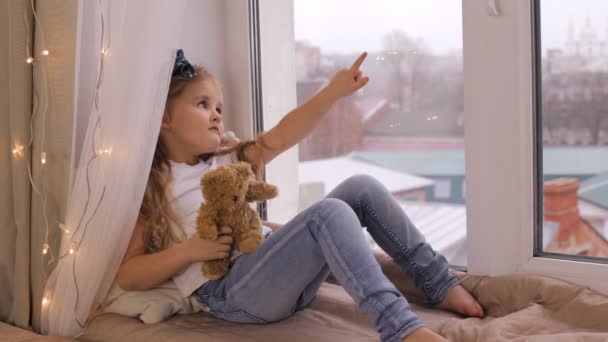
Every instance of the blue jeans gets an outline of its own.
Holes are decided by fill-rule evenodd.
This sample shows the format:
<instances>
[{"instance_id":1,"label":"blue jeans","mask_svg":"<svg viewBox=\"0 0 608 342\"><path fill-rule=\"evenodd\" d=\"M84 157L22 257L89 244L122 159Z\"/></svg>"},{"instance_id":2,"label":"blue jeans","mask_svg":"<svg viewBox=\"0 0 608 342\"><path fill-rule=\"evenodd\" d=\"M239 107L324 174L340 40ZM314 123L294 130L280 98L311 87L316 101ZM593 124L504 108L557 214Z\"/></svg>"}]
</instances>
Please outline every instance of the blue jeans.
<instances>
[{"instance_id":1,"label":"blue jeans","mask_svg":"<svg viewBox=\"0 0 608 342\"><path fill-rule=\"evenodd\" d=\"M406 299L384 275L367 242L361 227L367 227L370 234L382 249L389 254L398 265L415 280L415 285L425 293L428 304L435 305L442 301L449 290L460 282L449 270L445 258L433 250L386 188L374 178L366 175L359 175L347 179L326 197L303 211L271 235L266 240L253 254L238 256L227 275L217 280L207 282L194 292L194 296L216 317L230 321L245 323L268 323L285 319L297 311L305 308L313 301L319 288L331 271L339 282L371 320L382 341L400 341L423 324L412 310Z\"/></svg>"}]
</instances>

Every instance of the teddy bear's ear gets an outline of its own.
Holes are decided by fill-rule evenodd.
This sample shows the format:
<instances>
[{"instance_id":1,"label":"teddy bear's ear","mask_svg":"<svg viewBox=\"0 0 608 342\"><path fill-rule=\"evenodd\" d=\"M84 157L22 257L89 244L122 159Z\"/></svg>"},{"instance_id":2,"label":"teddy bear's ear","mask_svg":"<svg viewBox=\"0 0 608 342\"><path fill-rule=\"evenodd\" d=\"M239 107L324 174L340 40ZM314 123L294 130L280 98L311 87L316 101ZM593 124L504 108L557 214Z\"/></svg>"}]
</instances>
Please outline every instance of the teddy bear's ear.
<instances>
[{"instance_id":1,"label":"teddy bear's ear","mask_svg":"<svg viewBox=\"0 0 608 342\"><path fill-rule=\"evenodd\" d=\"M250 178L253 174L250 164L249 164L245 162L241 162L233 164L234 170L236 171L240 178L244 178L246 179Z\"/></svg>"},{"instance_id":2,"label":"teddy bear's ear","mask_svg":"<svg viewBox=\"0 0 608 342\"><path fill-rule=\"evenodd\" d=\"M235 176L232 170L226 166L221 166L204 174L201 179L201 185L202 189L209 189L214 186L226 182L226 180Z\"/></svg>"}]
</instances>

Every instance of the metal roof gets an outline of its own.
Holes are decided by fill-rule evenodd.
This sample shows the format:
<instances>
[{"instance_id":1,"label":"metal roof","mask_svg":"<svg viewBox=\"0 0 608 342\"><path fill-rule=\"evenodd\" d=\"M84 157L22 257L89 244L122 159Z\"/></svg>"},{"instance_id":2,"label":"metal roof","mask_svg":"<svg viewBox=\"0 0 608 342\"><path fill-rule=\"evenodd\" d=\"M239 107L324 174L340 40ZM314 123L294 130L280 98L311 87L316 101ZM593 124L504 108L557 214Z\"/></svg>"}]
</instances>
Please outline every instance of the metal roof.
<instances>
[{"instance_id":1,"label":"metal roof","mask_svg":"<svg viewBox=\"0 0 608 342\"><path fill-rule=\"evenodd\" d=\"M465 152L461 149L426 149L428 150L380 151L358 151L351 153L350 158L373 163L397 171L421 175L465 175ZM602 173L608 172L608 147L602 146L598 147L546 147L543 151L543 171L545 175L587 175L592 176Z\"/></svg>"},{"instance_id":2,"label":"metal roof","mask_svg":"<svg viewBox=\"0 0 608 342\"><path fill-rule=\"evenodd\" d=\"M301 162L299 164L299 180L300 184L313 183L323 183L326 195L343 181L352 176L359 174L368 174L373 176L386 186L391 193L419 189L432 185L433 181L429 179L391 170L374 164L345 157L340 157L336 158L332 158Z\"/></svg>"},{"instance_id":3,"label":"metal roof","mask_svg":"<svg viewBox=\"0 0 608 342\"><path fill-rule=\"evenodd\" d=\"M580 184L579 193L579 197L584 200L592 203L604 209L608 209L608 172L605 172L594 177L587 179ZM608 159L607 155L604 159Z\"/></svg>"}]
</instances>

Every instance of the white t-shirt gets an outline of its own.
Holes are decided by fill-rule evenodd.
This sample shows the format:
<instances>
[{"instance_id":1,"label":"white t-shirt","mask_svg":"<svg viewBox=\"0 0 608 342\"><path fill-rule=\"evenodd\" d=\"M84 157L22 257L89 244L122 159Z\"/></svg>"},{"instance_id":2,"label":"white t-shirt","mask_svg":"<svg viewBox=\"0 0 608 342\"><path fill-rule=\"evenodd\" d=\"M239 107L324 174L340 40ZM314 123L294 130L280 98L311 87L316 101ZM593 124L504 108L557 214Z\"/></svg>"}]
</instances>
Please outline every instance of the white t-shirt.
<instances>
[{"instance_id":1,"label":"white t-shirt","mask_svg":"<svg viewBox=\"0 0 608 342\"><path fill-rule=\"evenodd\" d=\"M183 227L183 233L172 221L170 224L176 236L182 240L192 237L196 232L196 221L199 208L204 201L200 181L203 174L220 166L237 162L236 153L225 155L212 157L205 162L201 160L198 164L191 166L184 163L176 163L170 160L172 175L172 179L169 184L170 191L168 192L169 200L177 217L181 220ZM183 296L188 297L198 288L209 280L201 273L202 262L197 262L191 264L183 270L174 275L173 279ZM272 231L269 227L263 226L263 235L268 236ZM233 260L240 256L240 252L234 250L230 260Z\"/></svg>"}]
</instances>

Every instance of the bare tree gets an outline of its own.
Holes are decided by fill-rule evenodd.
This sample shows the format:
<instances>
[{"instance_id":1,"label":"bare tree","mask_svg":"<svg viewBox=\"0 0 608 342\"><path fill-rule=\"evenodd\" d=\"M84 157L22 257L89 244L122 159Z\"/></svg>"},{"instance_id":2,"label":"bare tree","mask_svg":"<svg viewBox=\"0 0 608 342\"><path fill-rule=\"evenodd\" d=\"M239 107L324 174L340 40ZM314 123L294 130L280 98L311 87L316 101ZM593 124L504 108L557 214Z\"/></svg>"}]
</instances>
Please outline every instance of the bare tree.
<instances>
[{"instance_id":1,"label":"bare tree","mask_svg":"<svg viewBox=\"0 0 608 342\"><path fill-rule=\"evenodd\" d=\"M548 134L547 138L550 144L559 144L558 137L556 136L558 129L567 127L568 125L563 118L568 117L567 113L571 108L570 101L566 100L566 91L560 85L561 78L555 75L549 75L544 77L542 85L542 124L543 128Z\"/></svg>"},{"instance_id":2,"label":"bare tree","mask_svg":"<svg viewBox=\"0 0 608 342\"><path fill-rule=\"evenodd\" d=\"M588 108L586 118L587 126L591 134L591 145L599 145L599 136L604 123L608 120L608 73L604 72L595 72L588 76L589 88L589 97L587 107Z\"/></svg>"},{"instance_id":3,"label":"bare tree","mask_svg":"<svg viewBox=\"0 0 608 342\"><path fill-rule=\"evenodd\" d=\"M542 99L543 107L543 126L551 133L559 129L565 130L575 134L577 130L586 130L591 136L590 145L599 145L600 134L603 128L608 122L608 73L604 72L575 71L549 75L543 79Z\"/></svg>"}]
</instances>

